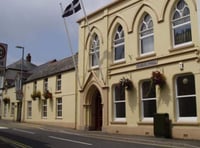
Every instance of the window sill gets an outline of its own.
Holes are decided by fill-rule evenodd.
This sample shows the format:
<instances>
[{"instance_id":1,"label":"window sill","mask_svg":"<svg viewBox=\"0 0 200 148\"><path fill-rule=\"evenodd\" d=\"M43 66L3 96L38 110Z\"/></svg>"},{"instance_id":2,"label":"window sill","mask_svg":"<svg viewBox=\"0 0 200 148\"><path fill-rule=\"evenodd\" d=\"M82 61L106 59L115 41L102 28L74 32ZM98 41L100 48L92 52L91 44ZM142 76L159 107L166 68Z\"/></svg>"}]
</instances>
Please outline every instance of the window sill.
<instances>
[{"instance_id":1,"label":"window sill","mask_svg":"<svg viewBox=\"0 0 200 148\"><path fill-rule=\"evenodd\" d=\"M176 122L172 124L175 126L199 126L200 124L200 122Z\"/></svg>"},{"instance_id":2,"label":"window sill","mask_svg":"<svg viewBox=\"0 0 200 148\"><path fill-rule=\"evenodd\" d=\"M57 94L62 93L61 90L58 90L54 93Z\"/></svg>"},{"instance_id":3,"label":"window sill","mask_svg":"<svg viewBox=\"0 0 200 148\"><path fill-rule=\"evenodd\" d=\"M151 121L141 121L136 123L139 125L151 125L155 124Z\"/></svg>"},{"instance_id":4,"label":"window sill","mask_svg":"<svg viewBox=\"0 0 200 148\"><path fill-rule=\"evenodd\" d=\"M91 69L95 69L99 68L99 65L94 65L96 66L91 66Z\"/></svg>"},{"instance_id":5,"label":"window sill","mask_svg":"<svg viewBox=\"0 0 200 148\"><path fill-rule=\"evenodd\" d=\"M56 117L56 120L62 120L64 118L62 117Z\"/></svg>"},{"instance_id":6,"label":"window sill","mask_svg":"<svg viewBox=\"0 0 200 148\"><path fill-rule=\"evenodd\" d=\"M150 54L142 55L136 58L136 60L140 60L148 58L155 57L156 55L156 53L152 53Z\"/></svg>"},{"instance_id":7,"label":"window sill","mask_svg":"<svg viewBox=\"0 0 200 148\"><path fill-rule=\"evenodd\" d=\"M87 71L90 72L93 70L98 70L99 68L99 66L95 66L97 67L89 67L91 68Z\"/></svg>"},{"instance_id":8,"label":"window sill","mask_svg":"<svg viewBox=\"0 0 200 148\"><path fill-rule=\"evenodd\" d=\"M177 46L172 47L172 49L169 49L169 52L172 52L184 49L194 47L195 46L194 43L189 43L185 44Z\"/></svg>"},{"instance_id":9,"label":"window sill","mask_svg":"<svg viewBox=\"0 0 200 148\"><path fill-rule=\"evenodd\" d=\"M115 61L109 66L113 66L126 63L126 61L125 60L121 60L119 61Z\"/></svg>"},{"instance_id":10,"label":"window sill","mask_svg":"<svg viewBox=\"0 0 200 148\"><path fill-rule=\"evenodd\" d=\"M116 125L117 124L123 125L126 125L128 123L125 121L113 121L109 123L114 124Z\"/></svg>"}]
</instances>

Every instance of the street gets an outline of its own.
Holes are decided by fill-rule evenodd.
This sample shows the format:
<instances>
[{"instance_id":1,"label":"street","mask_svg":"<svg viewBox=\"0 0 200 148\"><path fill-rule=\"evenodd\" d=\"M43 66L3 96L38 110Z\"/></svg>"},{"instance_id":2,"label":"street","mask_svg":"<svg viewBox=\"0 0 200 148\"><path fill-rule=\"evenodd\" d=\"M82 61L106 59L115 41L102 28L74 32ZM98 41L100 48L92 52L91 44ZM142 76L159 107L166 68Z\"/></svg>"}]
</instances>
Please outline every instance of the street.
<instances>
[{"instance_id":1,"label":"street","mask_svg":"<svg viewBox=\"0 0 200 148\"><path fill-rule=\"evenodd\" d=\"M0 147L4 147L8 148L10 147L25 148L64 148L62 147L75 148L121 148L125 147L128 148L177 148L181 147L194 148L200 148L200 141L194 141L167 139L148 137L131 136L119 135L107 134L100 132L92 132L94 131L87 132L72 130L63 128L40 125L21 123L0 120Z\"/></svg>"}]
</instances>

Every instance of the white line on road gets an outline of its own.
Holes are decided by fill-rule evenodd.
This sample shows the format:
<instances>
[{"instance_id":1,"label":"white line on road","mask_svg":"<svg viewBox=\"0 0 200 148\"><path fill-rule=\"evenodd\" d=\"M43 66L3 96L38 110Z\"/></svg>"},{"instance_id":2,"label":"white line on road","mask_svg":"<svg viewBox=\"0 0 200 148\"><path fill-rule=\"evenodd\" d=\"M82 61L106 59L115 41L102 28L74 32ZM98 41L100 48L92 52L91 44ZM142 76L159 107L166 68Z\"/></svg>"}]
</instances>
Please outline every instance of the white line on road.
<instances>
[{"instance_id":1,"label":"white line on road","mask_svg":"<svg viewBox=\"0 0 200 148\"><path fill-rule=\"evenodd\" d=\"M70 135L81 136L81 134L72 132L62 131L61 130L58 132Z\"/></svg>"},{"instance_id":2,"label":"white line on road","mask_svg":"<svg viewBox=\"0 0 200 148\"><path fill-rule=\"evenodd\" d=\"M36 133L33 132L24 130L14 128L13 130L16 131L25 133L32 134L32 135Z\"/></svg>"},{"instance_id":3,"label":"white line on road","mask_svg":"<svg viewBox=\"0 0 200 148\"><path fill-rule=\"evenodd\" d=\"M81 134L73 132L71 132L60 130L56 130L44 128L39 127L41 128L38 129L45 131L57 132L66 134L71 135L81 136Z\"/></svg>"},{"instance_id":4,"label":"white line on road","mask_svg":"<svg viewBox=\"0 0 200 148\"><path fill-rule=\"evenodd\" d=\"M0 127L0 129L8 129L8 127Z\"/></svg>"},{"instance_id":5,"label":"white line on road","mask_svg":"<svg viewBox=\"0 0 200 148\"><path fill-rule=\"evenodd\" d=\"M73 140L67 139L58 137L50 136L49 137L49 138L56 139L58 140L70 142L79 144L91 146L93 144L84 142Z\"/></svg>"}]
</instances>

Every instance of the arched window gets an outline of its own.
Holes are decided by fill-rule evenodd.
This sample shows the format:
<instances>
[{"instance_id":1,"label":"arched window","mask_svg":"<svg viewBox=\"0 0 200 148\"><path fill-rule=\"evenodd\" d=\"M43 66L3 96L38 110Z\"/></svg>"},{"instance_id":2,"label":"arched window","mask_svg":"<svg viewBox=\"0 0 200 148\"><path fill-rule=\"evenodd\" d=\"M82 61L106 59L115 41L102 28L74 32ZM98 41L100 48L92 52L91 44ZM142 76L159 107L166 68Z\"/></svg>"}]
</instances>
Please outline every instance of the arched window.
<instances>
[{"instance_id":1,"label":"arched window","mask_svg":"<svg viewBox=\"0 0 200 148\"><path fill-rule=\"evenodd\" d=\"M140 54L142 55L152 53L154 50L154 39L153 26L153 22L151 16L149 14L145 14L143 18L141 23L140 30Z\"/></svg>"},{"instance_id":2,"label":"arched window","mask_svg":"<svg viewBox=\"0 0 200 148\"><path fill-rule=\"evenodd\" d=\"M114 37L114 46L113 44L114 48L113 55L114 55L114 59L115 63L117 61L123 60L125 56L124 51L125 53L124 46L125 46L124 43L124 31L122 26L120 25L118 25L118 27L116 29Z\"/></svg>"},{"instance_id":3,"label":"arched window","mask_svg":"<svg viewBox=\"0 0 200 148\"><path fill-rule=\"evenodd\" d=\"M90 63L91 67L97 67L99 64L99 47L100 49L99 39L97 34L94 34L92 37L90 49Z\"/></svg>"},{"instance_id":4,"label":"arched window","mask_svg":"<svg viewBox=\"0 0 200 148\"><path fill-rule=\"evenodd\" d=\"M180 0L176 5L173 12L172 17L172 22L173 38L174 46L175 46L190 42L192 41L191 29L190 12L190 11L187 4L186 4L184 0Z\"/></svg>"}]
</instances>

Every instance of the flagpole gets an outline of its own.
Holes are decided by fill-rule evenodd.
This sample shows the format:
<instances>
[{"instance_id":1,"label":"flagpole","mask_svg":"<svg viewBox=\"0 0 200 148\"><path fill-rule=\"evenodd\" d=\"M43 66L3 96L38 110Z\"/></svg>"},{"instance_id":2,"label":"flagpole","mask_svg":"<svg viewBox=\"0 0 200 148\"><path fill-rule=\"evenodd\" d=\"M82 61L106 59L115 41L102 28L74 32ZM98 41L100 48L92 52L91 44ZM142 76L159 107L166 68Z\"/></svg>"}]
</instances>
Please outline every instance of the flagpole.
<instances>
[{"instance_id":1,"label":"flagpole","mask_svg":"<svg viewBox=\"0 0 200 148\"><path fill-rule=\"evenodd\" d=\"M67 25L66 20L63 18L65 29L67 36L67 37L69 44L70 49L72 56L73 62L75 69L76 73L76 77L78 81L80 88L82 88L79 76L78 71L77 65L76 62L74 55L72 46L69 32ZM63 15L64 10L61 2L60 4L61 12Z\"/></svg>"},{"instance_id":2,"label":"flagpole","mask_svg":"<svg viewBox=\"0 0 200 148\"><path fill-rule=\"evenodd\" d=\"M87 27L89 32L89 36L91 36L91 29L90 28L88 19L84 5L82 0L80 0L80 3L83 9L84 15L86 22ZM99 69L101 74L102 79L105 85L105 83L106 83L104 79L103 72L102 74L101 66L98 56L96 52L94 52L95 54L95 56L99 65Z\"/></svg>"}]
</instances>

